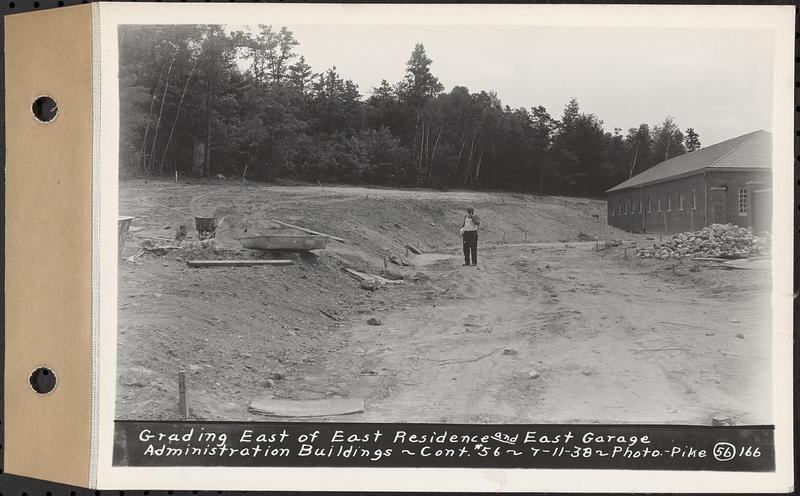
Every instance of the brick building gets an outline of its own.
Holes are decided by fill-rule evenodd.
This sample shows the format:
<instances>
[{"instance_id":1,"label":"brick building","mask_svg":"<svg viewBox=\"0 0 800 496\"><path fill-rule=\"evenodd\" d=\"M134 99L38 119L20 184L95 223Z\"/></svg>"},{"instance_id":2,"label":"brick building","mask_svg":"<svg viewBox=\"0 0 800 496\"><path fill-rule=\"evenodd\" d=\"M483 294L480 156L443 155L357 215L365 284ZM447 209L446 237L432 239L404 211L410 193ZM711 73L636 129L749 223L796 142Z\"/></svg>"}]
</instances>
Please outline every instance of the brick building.
<instances>
[{"instance_id":1,"label":"brick building","mask_svg":"<svg viewBox=\"0 0 800 496\"><path fill-rule=\"evenodd\" d=\"M769 231L771 219L771 161L772 137L770 133L760 130L666 160L606 191L608 224L631 232L672 233L696 230L714 223L729 223L752 228L754 232Z\"/></svg>"}]
</instances>

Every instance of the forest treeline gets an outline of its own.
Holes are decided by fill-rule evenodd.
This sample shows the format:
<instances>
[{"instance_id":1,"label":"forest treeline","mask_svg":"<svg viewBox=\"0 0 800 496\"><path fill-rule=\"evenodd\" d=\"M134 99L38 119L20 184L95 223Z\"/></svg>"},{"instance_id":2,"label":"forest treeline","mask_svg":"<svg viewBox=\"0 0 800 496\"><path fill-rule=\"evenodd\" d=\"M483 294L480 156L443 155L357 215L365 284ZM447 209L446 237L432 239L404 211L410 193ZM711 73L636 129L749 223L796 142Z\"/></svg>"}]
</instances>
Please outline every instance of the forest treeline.
<instances>
[{"instance_id":1,"label":"forest treeline","mask_svg":"<svg viewBox=\"0 0 800 496\"><path fill-rule=\"evenodd\" d=\"M261 24L247 31L233 31L218 25L120 26L120 176L154 175L214 176L218 174L252 180L294 179L313 182L335 182L447 188L482 188L592 196L666 159L701 147L699 137L690 127L683 132L670 116L657 125L640 124L625 130L606 131L597 115L582 112L576 99L571 99L557 116L541 106L510 108L491 90L472 92L460 85L445 92L421 43L412 48L403 81L383 81L365 96L354 82L339 74L335 66L317 74L306 62L291 31Z\"/></svg>"}]
</instances>

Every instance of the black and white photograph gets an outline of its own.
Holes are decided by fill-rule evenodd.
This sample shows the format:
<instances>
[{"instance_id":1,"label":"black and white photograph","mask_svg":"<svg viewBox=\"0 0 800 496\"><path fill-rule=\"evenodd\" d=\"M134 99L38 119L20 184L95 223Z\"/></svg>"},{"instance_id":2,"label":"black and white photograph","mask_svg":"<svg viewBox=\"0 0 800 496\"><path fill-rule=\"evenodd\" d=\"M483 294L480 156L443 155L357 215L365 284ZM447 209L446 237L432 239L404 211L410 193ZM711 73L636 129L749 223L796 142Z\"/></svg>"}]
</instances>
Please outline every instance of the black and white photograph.
<instances>
[{"instance_id":1,"label":"black and white photograph","mask_svg":"<svg viewBox=\"0 0 800 496\"><path fill-rule=\"evenodd\" d=\"M765 29L664 26L486 24L277 23L264 16L245 23L120 24L118 28L118 250L115 421L405 423L448 425L576 424L650 424L684 426L764 426L774 424L775 342L780 329L773 315L773 180L792 166L773 160L774 141L788 136L775 117L775 33Z\"/></svg>"}]
</instances>

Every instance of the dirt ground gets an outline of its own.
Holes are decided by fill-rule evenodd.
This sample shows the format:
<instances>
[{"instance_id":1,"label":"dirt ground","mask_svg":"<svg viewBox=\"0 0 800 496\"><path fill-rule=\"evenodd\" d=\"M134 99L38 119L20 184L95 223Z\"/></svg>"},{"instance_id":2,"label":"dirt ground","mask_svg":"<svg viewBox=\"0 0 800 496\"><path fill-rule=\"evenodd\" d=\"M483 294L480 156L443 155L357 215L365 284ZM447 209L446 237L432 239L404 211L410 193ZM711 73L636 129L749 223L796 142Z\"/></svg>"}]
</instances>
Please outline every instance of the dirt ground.
<instances>
[{"instance_id":1,"label":"dirt ground","mask_svg":"<svg viewBox=\"0 0 800 496\"><path fill-rule=\"evenodd\" d=\"M291 399L364 397L365 413L334 417L290 419L377 422L618 423L622 422L710 424L712 417L730 417L734 423L771 424L770 395L771 326L768 317L770 291L769 272L756 270L718 270L705 263L633 258L634 248L654 241L606 226L603 201L503 193L448 192L316 186L268 186L221 181L195 184L129 180L120 184L120 214L135 216L123 256L136 255L145 238L173 238L181 224L196 238L192 215L226 217L215 243L203 244L189 238L183 248L161 254L145 253L119 264L119 315L117 419L178 419L178 371L186 371L191 418L206 420L289 420L250 413L247 405L258 396ZM296 264L278 267L189 268L186 260L269 257L240 249L236 237L280 232L269 219L277 219L345 238L307 256L287 254ZM460 222L466 205L474 205L482 219L478 267L461 267ZM405 277L404 283L366 291L342 267L380 274L387 255L409 261L410 266L387 265ZM598 251L592 238L626 240L621 246ZM422 256L405 252L407 242L422 250ZM382 325L367 325L370 317L381 319Z\"/></svg>"}]
</instances>

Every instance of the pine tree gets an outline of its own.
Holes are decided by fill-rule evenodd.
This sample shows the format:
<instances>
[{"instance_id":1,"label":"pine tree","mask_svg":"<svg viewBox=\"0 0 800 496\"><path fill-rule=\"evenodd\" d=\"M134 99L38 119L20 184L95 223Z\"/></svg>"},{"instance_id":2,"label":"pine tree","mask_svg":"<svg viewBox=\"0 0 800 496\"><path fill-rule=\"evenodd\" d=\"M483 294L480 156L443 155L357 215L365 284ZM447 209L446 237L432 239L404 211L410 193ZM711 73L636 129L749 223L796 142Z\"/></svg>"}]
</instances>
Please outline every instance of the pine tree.
<instances>
[{"instance_id":1,"label":"pine tree","mask_svg":"<svg viewBox=\"0 0 800 496\"><path fill-rule=\"evenodd\" d=\"M400 89L399 93L404 100L413 107L418 109L426 102L443 91L443 86L439 81L437 77L432 74L430 67L433 61L427 57L424 46L418 42L415 47L409 60L406 67L406 72L404 80L400 85Z\"/></svg>"},{"instance_id":2,"label":"pine tree","mask_svg":"<svg viewBox=\"0 0 800 496\"><path fill-rule=\"evenodd\" d=\"M684 142L685 147L687 152L692 152L702 147L701 143L698 135L693 128L687 128L685 133Z\"/></svg>"},{"instance_id":3,"label":"pine tree","mask_svg":"<svg viewBox=\"0 0 800 496\"><path fill-rule=\"evenodd\" d=\"M298 62L288 67L288 79L293 86L302 94L306 94L315 76L310 66L306 62L304 57L300 56Z\"/></svg>"}]
</instances>

